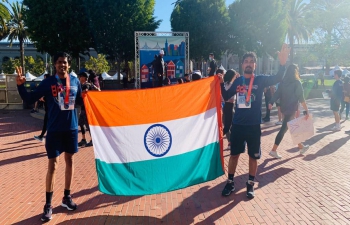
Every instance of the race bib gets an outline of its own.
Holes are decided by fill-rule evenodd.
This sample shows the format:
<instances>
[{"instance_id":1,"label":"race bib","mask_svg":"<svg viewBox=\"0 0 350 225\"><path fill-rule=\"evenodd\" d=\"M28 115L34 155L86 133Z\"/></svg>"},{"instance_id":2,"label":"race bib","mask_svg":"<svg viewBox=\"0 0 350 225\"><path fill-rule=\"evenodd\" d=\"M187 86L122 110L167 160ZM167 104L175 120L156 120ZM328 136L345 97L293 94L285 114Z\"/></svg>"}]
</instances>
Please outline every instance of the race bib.
<instances>
[{"instance_id":1,"label":"race bib","mask_svg":"<svg viewBox=\"0 0 350 225\"><path fill-rule=\"evenodd\" d=\"M246 102L246 98L245 94L237 93L237 104L238 108L251 108L251 98L249 102Z\"/></svg>"}]
</instances>

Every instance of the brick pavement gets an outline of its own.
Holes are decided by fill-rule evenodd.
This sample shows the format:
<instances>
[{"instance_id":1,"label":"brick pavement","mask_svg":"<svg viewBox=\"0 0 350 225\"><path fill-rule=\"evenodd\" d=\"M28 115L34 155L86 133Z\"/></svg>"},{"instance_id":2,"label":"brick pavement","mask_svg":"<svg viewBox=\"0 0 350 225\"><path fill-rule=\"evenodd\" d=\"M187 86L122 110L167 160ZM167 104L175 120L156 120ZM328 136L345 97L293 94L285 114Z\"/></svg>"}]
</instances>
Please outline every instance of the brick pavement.
<instances>
[{"instance_id":1,"label":"brick pavement","mask_svg":"<svg viewBox=\"0 0 350 225\"><path fill-rule=\"evenodd\" d=\"M56 180L53 202L54 210L53 220L47 224L161 224L261 224L350 224L350 159L349 136L341 132L330 132L333 123L332 113L328 109L328 101L321 99L308 101L315 118L316 135L305 143L312 145L305 157L299 155L287 133L278 151L284 157L280 160L271 159L268 155L279 127L274 125L276 119L275 115L271 122L262 126L262 147L263 155L259 162L256 190L256 196L252 201L245 198L245 183L247 179L248 159L245 154L241 157L235 177L236 191L228 197L221 197L221 192L226 180L225 175L213 181L171 192L156 195L129 197L103 195L98 190L92 148L83 148L76 156L76 167L72 191L74 199L79 205L78 211L68 212L60 207L64 184L64 162L61 160ZM33 135L39 134L42 121L30 117L28 109L21 111L0 111L0 224L41 224L40 219L45 198L45 177L47 162L43 144L34 140ZM341 124L350 130L350 121ZM225 163L227 164L229 152L225 151Z\"/></svg>"}]
</instances>

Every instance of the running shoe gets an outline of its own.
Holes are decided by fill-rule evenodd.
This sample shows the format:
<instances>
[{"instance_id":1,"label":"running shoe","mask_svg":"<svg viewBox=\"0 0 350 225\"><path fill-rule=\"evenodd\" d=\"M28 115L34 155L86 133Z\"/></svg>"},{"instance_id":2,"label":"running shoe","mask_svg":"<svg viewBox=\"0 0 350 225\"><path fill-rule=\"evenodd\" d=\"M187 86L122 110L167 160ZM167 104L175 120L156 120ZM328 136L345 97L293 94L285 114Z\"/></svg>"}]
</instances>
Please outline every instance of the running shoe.
<instances>
[{"instance_id":1,"label":"running shoe","mask_svg":"<svg viewBox=\"0 0 350 225\"><path fill-rule=\"evenodd\" d=\"M234 181L228 180L222 192L222 196L229 196L235 189L234 185Z\"/></svg>"},{"instance_id":2,"label":"running shoe","mask_svg":"<svg viewBox=\"0 0 350 225\"><path fill-rule=\"evenodd\" d=\"M305 145L301 150L300 148L300 154L302 155L309 149L309 145Z\"/></svg>"},{"instance_id":3,"label":"running shoe","mask_svg":"<svg viewBox=\"0 0 350 225\"><path fill-rule=\"evenodd\" d=\"M274 124L276 125L282 125L282 121L279 121Z\"/></svg>"},{"instance_id":4,"label":"running shoe","mask_svg":"<svg viewBox=\"0 0 350 225\"><path fill-rule=\"evenodd\" d=\"M280 159L283 157L281 156L276 152L278 151L270 151L269 155L273 157L273 158Z\"/></svg>"},{"instance_id":5,"label":"running shoe","mask_svg":"<svg viewBox=\"0 0 350 225\"><path fill-rule=\"evenodd\" d=\"M247 190L246 195L249 199L253 199L255 197L254 190L254 182L250 180L249 179L247 183L246 181Z\"/></svg>"},{"instance_id":6,"label":"running shoe","mask_svg":"<svg viewBox=\"0 0 350 225\"><path fill-rule=\"evenodd\" d=\"M39 136L41 135L37 136L34 136L34 139L39 141L42 142L43 140L43 136Z\"/></svg>"},{"instance_id":7,"label":"running shoe","mask_svg":"<svg viewBox=\"0 0 350 225\"><path fill-rule=\"evenodd\" d=\"M86 146L86 143L87 145L86 139L82 139L78 144L78 147L82 147Z\"/></svg>"},{"instance_id":8,"label":"running shoe","mask_svg":"<svg viewBox=\"0 0 350 225\"><path fill-rule=\"evenodd\" d=\"M52 218L52 211L53 207L50 205L46 205L46 203L43 210L43 214L41 218L41 221L46 222L50 221Z\"/></svg>"},{"instance_id":9,"label":"running shoe","mask_svg":"<svg viewBox=\"0 0 350 225\"><path fill-rule=\"evenodd\" d=\"M341 129L341 127L339 126L335 126L330 130L335 131L340 131Z\"/></svg>"},{"instance_id":10,"label":"running shoe","mask_svg":"<svg viewBox=\"0 0 350 225\"><path fill-rule=\"evenodd\" d=\"M71 211L75 210L77 209L77 205L72 201L72 197L70 195L66 197L63 197L62 203L61 206L66 208Z\"/></svg>"},{"instance_id":11,"label":"running shoe","mask_svg":"<svg viewBox=\"0 0 350 225\"><path fill-rule=\"evenodd\" d=\"M89 147L94 145L93 144L92 139L90 142L85 145L85 147Z\"/></svg>"}]
</instances>

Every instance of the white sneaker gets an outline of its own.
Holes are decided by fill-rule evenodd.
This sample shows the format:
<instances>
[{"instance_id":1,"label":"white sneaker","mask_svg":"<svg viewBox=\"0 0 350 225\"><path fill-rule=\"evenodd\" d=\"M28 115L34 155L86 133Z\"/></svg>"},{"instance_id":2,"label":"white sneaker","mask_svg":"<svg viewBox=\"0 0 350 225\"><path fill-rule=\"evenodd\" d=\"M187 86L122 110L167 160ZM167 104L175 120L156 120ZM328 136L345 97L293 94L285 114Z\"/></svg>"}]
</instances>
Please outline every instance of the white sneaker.
<instances>
[{"instance_id":1,"label":"white sneaker","mask_svg":"<svg viewBox=\"0 0 350 225\"><path fill-rule=\"evenodd\" d=\"M278 151L270 151L269 155L277 159L279 159L283 157L281 156L276 152Z\"/></svg>"},{"instance_id":2,"label":"white sneaker","mask_svg":"<svg viewBox=\"0 0 350 225\"><path fill-rule=\"evenodd\" d=\"M282 121L279 121L274 124L276 125L282 125Z\"/></svg>"},{"instance_id":3,"label":"white sneaker","mask_svg":"<svg viewBox=\"0 0 350 225\"><path fill-rule=\"evenodd\" d=\"M305 145L301 150L300 148L300 154L302 155L309 149L309 145Z\"/></svg>"},{"instance_id":4,"label":"white sneaker","mask_svg":"<svg viewBox=\"0 0 350 225\"><path fill-rule=\"evenodd\" d=\"M335 126L330 130L335 131L340 131L341 129L341 127L339 126Z\"/></svg>"}]
</instances>

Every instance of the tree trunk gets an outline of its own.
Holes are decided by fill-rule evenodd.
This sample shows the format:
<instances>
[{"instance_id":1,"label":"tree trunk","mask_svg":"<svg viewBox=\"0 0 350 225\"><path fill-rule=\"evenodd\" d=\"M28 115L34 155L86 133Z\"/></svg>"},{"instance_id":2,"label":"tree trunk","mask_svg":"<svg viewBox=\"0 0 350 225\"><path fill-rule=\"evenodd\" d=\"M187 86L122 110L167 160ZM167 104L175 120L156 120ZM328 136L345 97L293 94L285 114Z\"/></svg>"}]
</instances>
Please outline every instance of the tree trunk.
<instances>
[{"instance_id":1,"label":"tree trunk","mask_svg":"<svg viewBox=\"0 0 350 225\"><path fill-rule=\"evenodd\" d=\"M290 50L290 64L293 64L294 62L294 41L292 38L290 41L291 52Z\"/></svg>"},{"instance_id":2,"label":"tree trunk","mask_svg":"<svg viewBox=\"0 0 350 225\"><path fill-rule=\"evenodd\" d=\"M18 40L20 41L20 53L21 57L20 58L21 62L22 72L23 76L25 76L25 72L24 57L24 40L22 39Z\"/></svg>"}]
</instances>

